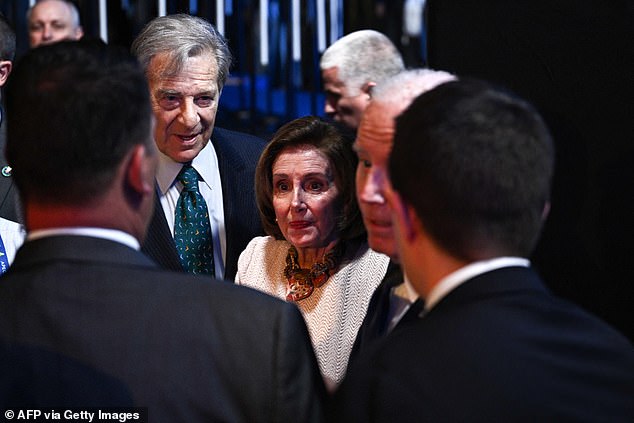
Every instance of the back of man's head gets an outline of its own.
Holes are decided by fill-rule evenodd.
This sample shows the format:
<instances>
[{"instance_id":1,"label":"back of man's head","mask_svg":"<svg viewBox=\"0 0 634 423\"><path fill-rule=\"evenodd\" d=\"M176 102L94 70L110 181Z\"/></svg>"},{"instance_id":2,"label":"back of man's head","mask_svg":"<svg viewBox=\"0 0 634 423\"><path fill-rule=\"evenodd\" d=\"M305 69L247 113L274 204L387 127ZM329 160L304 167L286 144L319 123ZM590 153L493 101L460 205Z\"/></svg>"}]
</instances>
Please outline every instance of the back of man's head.
<instances>
[{"instance_id":1,"label":"back of man's head","mask_svg":"<svg viewBox=\"0 0 634 423\"><path fill-rule=\"evenodd\" d=\"M416 68L402 71L386 79L372 90L372 103L384 106L391 106L400 114L406 107L410 105L415 98L441 84L456 79L455 75L445 71L426 68Z\"/></svg>"},{"instance_id":2,"label":"back of man's head","mask_svg":"<svg viewBox=\"0 0 634 423\"><path fill-rule=\"evenodd\" d=\"M541 118L530 105L514 96L496 89L482 81L460 80L443 84L417 98L397 120L396 132L389 167L392 184L403 200L414 208L424 227L439 246L460 260L471 261L502 255L528 256L534 247L540 232L549 199L554 159L554 150L550 134Z\"/></svg>"},{"instance_id":3,"label":"back of man's head","mask_svg":"<svg viewBox=\"0 0 634 423\"><path fill-rule=\"evenodd\" d=\"M338 78L345 83L348 96L357 95L363 86L370 81L376 83L403 70L404 66L402 57L398 50L388 37L381 33L373 30L361 30L349 34L339 39L328 48L323 54L320 61L321 71L334 67L338 67Z\"/></svg>"},{"instance_id":4,"label":"back of man's head","mask_svg":"<svg viewBox=\"0 0 634 423\"><path fill-rule=\"evenodd\" d=\"M143 72L135 59L126 51L107 46L99 41L65 41L29 51L16 65L7 89L8 126L7 157L13 168L13 177L23 199L52 204L82 204L100 196L111 187L121 162L133 147L140 144L153 148L151 137L152 116L147 85Z\"/></svg>"}]
</instances>

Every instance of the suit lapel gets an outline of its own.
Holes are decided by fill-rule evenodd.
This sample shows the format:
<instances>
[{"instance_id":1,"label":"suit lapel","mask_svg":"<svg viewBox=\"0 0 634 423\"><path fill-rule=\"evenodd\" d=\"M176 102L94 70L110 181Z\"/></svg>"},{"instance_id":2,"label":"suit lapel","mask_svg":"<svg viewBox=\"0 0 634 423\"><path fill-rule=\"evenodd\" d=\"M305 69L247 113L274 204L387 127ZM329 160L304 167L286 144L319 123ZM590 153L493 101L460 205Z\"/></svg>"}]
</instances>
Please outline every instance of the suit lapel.
<instances>
[{"instance_id":1,"label":"suit lapel","mask_svg":"<svg viewBox=\"0 0 634 423\"><path fill-rule=\"evenodd\" d=\"M239 240L241 239L240 228L242 228L241 218L241 211L252 205L241 202L245 196L243 187L252 185L253 181L245 177L245 166L243 161L235 159L236 155L232 153L230 143L239 141L237 140L229 140L224 131L219 128L215 128L212 140L217 156L222 189L226 239L225 278L229 275L235 275L236 269L229 268L232 263L237 263L238 257L242 250Z\"/></svg>"},{"instance_id":2,"label":"suit lapel","mask_svg":"<svg viewBox=\"0 0 634 423\"><path fill-rule=\"evenodd\" d=\"M147 231L146 238L142 246L142 251L156 262L161 264L162 267L176 271L184 271L180 262L175 246L174 241L161 204L158 193L155 199L154 211Z\"/></svg>"}]
</instances>

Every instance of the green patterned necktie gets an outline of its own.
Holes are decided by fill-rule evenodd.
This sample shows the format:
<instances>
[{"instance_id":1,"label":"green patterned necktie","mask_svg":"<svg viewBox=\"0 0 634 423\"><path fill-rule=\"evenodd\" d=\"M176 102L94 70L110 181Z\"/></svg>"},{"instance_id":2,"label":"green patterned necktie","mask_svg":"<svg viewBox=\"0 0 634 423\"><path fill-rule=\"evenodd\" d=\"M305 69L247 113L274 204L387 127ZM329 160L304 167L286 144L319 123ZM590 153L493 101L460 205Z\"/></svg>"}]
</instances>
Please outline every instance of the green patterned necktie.
<instances>
[{"instance_id":1,"label":"green patterned necktie","mask_svg":"<svg viewBox=\"0 0 634 423\"><path fill-rule=\"evenodd\" d=\"M198 186L199 175L191 165L184 165L177 178L183 185L176 207L175 216L174 238L176 246L182 265L187 272L195 274L207 274L214 275L214 264L212 238L208 211L206 203L199 191Z\"/></svg>"}]
</instances>

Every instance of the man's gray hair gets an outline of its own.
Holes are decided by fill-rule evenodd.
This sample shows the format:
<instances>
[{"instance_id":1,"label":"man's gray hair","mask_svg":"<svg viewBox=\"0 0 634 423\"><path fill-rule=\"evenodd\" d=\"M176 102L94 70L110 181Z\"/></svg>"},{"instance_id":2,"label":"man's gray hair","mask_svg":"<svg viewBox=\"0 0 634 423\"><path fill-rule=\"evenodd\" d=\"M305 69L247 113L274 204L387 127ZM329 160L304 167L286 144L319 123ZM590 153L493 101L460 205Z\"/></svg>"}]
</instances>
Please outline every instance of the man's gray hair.
<instances>
[{"instance_id":1,"label":"man's gray hair","mask_svg":"<svg viewBox=\"0 0 634 423\"><path fill-rule=\"evenodd\" d=\"M346 95L350 96L357 95L363 86L369 82L378 82L403 70L404 64L402 57L398 50L388 37L381 33L373 30L361 30L349 34L339 39L323 52L320 62L321 70L338 67L338 77L346 86L348 91Z\"/></svg>"},{"instance_id":2,"label":"man's gray hair","mask_svg":"<svg viewBox=\"0 0 634 423\"><path fill-rule=\"evenodd\" d=\"M415 98L425 92L430 90L443 83L456 80L456 76L448 72L424 68L417 68L403 71L377 84L372 91L372 102L398 105L403 110L411 104Z\"/></svg>"},{"instance_id":3,"label":"man's gray hair","mask_svg":"<svg viewBox=\"0 0 634 423\"><path fill-rule=\"evenodd\" d=\"M133 42L131 48L132 53L137 57L141 65L146 72L152 58L158 54L169 53L172 63L163 71L173 75L181 71L188 59L206 53L210 53L215 57L218 70L217 82L219 89L222 89L227 79L232 61L232 57L225 39L210 23L201 18L185 14L175 14L156 18L149 22Z\"/></svg>"}]
</instances>

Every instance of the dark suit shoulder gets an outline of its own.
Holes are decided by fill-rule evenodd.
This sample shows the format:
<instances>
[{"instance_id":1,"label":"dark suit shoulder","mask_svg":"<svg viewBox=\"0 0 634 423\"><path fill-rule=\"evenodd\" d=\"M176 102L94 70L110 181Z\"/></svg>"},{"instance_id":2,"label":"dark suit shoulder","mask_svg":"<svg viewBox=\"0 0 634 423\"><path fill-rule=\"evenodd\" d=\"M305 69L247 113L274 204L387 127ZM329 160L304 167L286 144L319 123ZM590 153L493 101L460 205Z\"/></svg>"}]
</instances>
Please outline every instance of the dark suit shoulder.
<instances>
[{"instance_id":1,"label":"dark suit shoulder","mask_svg":"<svg viewBox=\"0 0 634 423\"><path fill-rule=\"evenodd\" d=\"M350 364L365 350L373 343L385 336L387 329L391 293L393 288L403 283L403 274L401 268L398 264L391 260L388 266L385 276L373 294L369 303L367 312L357 334L351 353L349 360Z\"/></svg>"},{"instance_id":2,"label":"dark suit shoulder","mask_svg":"<svg viewBox=\"0 0 634 423\"><path fill-rule=\"evenodd\" d=\"M423 317L388 335L357 361L342 384L336 403L340 415L352 420L403 421L628 421L634 416L634 404L631 400L634 389L634 349L627 339L599 320L574 305L556 298L540 286L540 280L530 269L508 268L478 276L453 290Z\"/></svg>"},{"instance_id":3,"label":"dark suit shoulder","mask_svg":"<svg viewBox=\"0 0 634 423\"><path fill-rule=\"evenodd\" d=\"M0 217L21 223L22 219L19 215L17 208L19 202L17 196L17 192L14 188L13 180L9 171L8 172L9 167L4 154L6 139L6 124L2 124L0 127L0 168L2 171L0 174Z\"/></svg>"},{"instance_id":4,"label":"dark suit shoulder","mask_svg":"<svg viewBox=\"0 0 634 423\"><path fill-rule=\"evenodd\" d=\"M236 154L243 159L247 159L251 157L255 154L258 158L267 142L263 139L254 135L215 127L211 139L213 144L218 154Z\"/></svg>"},{"instance_id":5,"label":"dark suit shoulder","mask_svg":"<svg viewBox=\"0 0 634 423\"><path fill-rule=\"evenodd\" d=\"M28 344L48 353L26 356L18 360L33 369L30 359L44 364L63 356L88 365L97 373L86 373L87 380L98 380L101 375L122 383L135 405L147 406L157 421L316 421L321 419L325 393L306 327L300 312L295 306L246 287L204 277L169 271L129 260L125 263L76 263L44 261L36 268L24 266L3 276L0 286L0 340L6 346ZM56 398L58 379L32 374L33 386L52 388L37 393L44 399ZM109 400L99 390L95 406ZM76 372L83 370L69 362L66 368ZM59 366L45 366L54 376ZM56 316L44 325L41 316ZM9 384L10 380L0 382L0 391ZM18 359L18 351L5 358ZM55 404L66 405L67 397ZM118 388L112 385L115 395Z\"/></svg>"}]
</instances>

